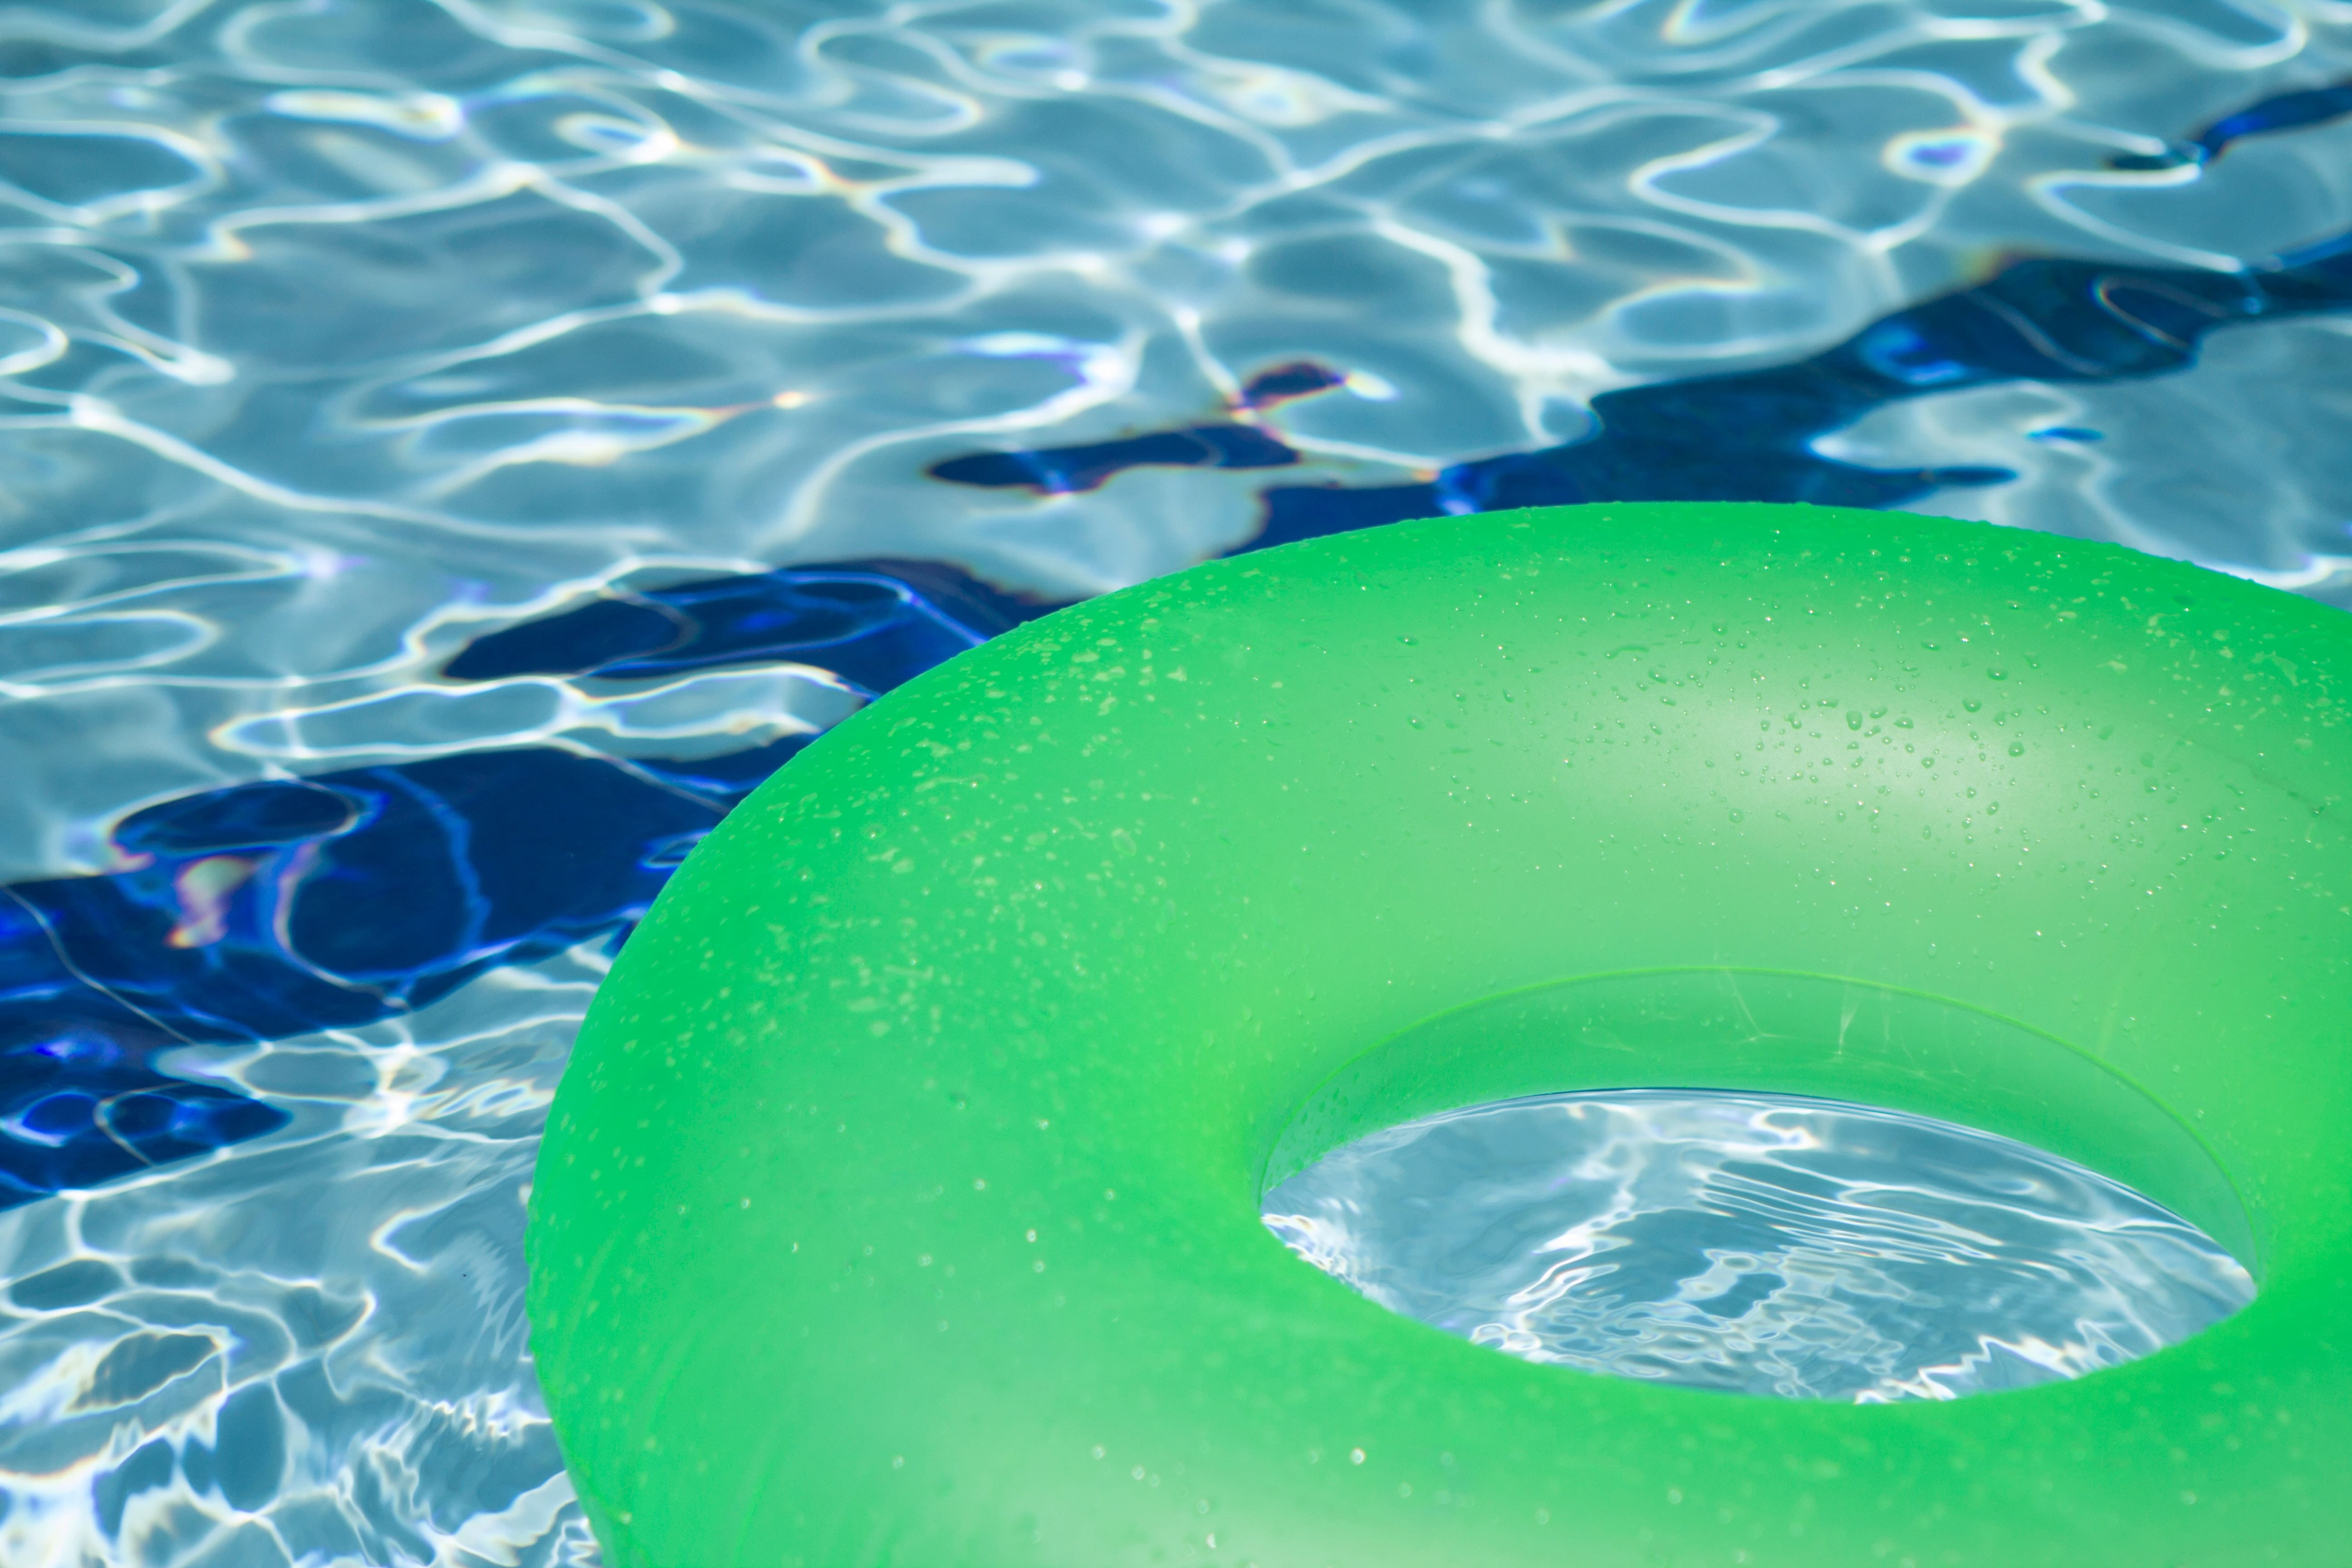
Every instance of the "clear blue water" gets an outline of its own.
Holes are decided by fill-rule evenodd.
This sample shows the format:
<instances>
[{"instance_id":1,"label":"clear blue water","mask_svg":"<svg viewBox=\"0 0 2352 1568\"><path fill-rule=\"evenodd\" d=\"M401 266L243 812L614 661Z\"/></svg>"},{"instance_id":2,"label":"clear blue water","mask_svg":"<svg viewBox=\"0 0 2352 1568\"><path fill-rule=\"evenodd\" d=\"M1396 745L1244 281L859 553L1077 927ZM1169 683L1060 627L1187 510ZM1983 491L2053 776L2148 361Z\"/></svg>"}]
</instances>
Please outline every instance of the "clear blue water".
<instances>
[{"instance_id":1,"label":"clear blue water","mask_svg":"<svg viewBox=\"0 0 2352 1568\"><path fill-rule=\"evenodd\" d=\"M878 691L1038 610L1224 552L1410 516L1538 500L1717 495L1891 504L2134 543L2351 605L2352 250L2352 16L2334 3L1502 4L660 5L631 0L42 0L0 12L0 1562L18 1563L584 1563L593 1553L535 1398L520 1308L521 1196L548 1093L608 955L696 837L802 742Z\"/></svg>"},{"instance_id":2,"label":"clear blue water","mask_svg":"<svg viewBox=\"0 0 2352 1568\"><path fill-rule=\"evenodd\" d=\"M2247 1269L2191 1224L2094 1172L2008 1139L1920 1116L1816 1100L1681 1090L1619 1091L1533 1097L1417 1120L1342 1146L1265 1194L1264 1222L1297 1255L1389 1309L1520 1358L1621 1376L1734 1393L1866 1403L1950 1398L2082 1376L2176 1343L2248 1303L2255 1289Z\"/></svg>"}]
</instances>

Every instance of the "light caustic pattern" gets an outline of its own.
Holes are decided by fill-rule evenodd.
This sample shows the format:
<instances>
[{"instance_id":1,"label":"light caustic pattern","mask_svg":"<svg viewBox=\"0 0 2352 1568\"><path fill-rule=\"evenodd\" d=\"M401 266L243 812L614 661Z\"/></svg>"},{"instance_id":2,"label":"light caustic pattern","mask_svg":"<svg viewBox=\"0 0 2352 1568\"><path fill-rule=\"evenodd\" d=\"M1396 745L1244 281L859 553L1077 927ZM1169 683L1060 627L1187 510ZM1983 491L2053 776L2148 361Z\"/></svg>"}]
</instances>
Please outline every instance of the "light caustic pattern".
<instances>
[{"instance_id":1,"label":"light caustic pattern","mask_svg":"<svg viewBox=\"0 0 2352 1568\"><path fill-rule=\"evenodd\" d=\"M1730 1393L1872 1403L1950 1398L2084 1375L2173 1344L2243 1306L2255 1292L2247 1269L2188 1222L2094 1173L2012 1141L1917 1116L1819 1100L1684 1091L1618 1091L1538 1097L1429 1117L1345 1145L1265 1195L1264 1221L1297 1255L1389 1309L1528 1361Z\"/></svg>"},{"instance_id":2,"label":"light caustic pattern","mask_svg":"<svg viewBox=\"0 0 2352 1568\"><path fill-rule=\"evenodd\" d=\"M2019 253L2224 269L2352 228L2352 144L2341 122L2252 141L2206 165L2166 148L2239 105L2352 77L2352 6L2029 0L1930 3L671 5L620 0L46 0L0 16L0 879L119 869L109 830L139 806L221 785L533 746L670 762L738 752L824 727L860 700L831 673L791 659L636 686L544 672L453 682L436 673L474 638L579 605L597 589L878 556L949 561L1052 601L1176 569L1251 536L1262 473L1139 468L1083 494L943 484L924 469L977 449L1074 445L1223 417L1254 373L1303 358L1334 368L1330 390L1246 416L1303 455L1291 482L1379 485L1577 436L1604 390L1801 358ZM287 1114L286 1128L217 1156L0 1213L0 1478L6 1563L579 1562L589 1552L521 1354L520 1198L546 1095L602 958L587 949L505 970L390 1021L169 1059ZM2166 549L2338 598L2352 471L2328 430L2352 392L2342 320L2320 316L2217 333L2194 368L2156 382L1979 386L1891 405L1821 445L1852 462L2005 467L2021 478L1914 504ZM174 951L205 952L247 861L240 852L193 863Z\"/></svg>"},{"instance_id":3,"label":"light caustic pattern","mask_svg":"<svg viewBox=\"0 0 2352 1568\"><path fill-rule=\"evenodd\" d=\"M115 1563L555 1564L595 1560L529 1366L521 1295L524 1194L545 1113L573 1028L604 965L584 956L495 974L400 1026L215 1053L184 1051L175 1068L226 1083L291 1114L289 1127L224 1159L175 1166L0 1215L0 1246L10 1283L0 1301L0 1563L45 1568Z\"/></svg>"}]
</instances>

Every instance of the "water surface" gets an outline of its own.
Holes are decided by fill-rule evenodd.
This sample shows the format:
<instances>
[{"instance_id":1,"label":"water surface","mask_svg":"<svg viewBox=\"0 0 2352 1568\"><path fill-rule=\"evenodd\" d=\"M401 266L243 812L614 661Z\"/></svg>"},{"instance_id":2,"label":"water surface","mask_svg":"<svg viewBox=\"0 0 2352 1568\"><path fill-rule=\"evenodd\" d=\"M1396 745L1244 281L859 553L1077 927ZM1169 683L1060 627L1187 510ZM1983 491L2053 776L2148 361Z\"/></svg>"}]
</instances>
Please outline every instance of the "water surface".
<instances>
[{"instance_id":1,"label":"water surface","mask_svg":"<svg viewBox=\"0 0 2352 1568\"><path fill-rule=\"evenodd\" d=\"M937 660L1055 605L1282 538L1532 499L1701 493L1887 503L2130 543L2352 603L2350 409L2352 21L2339 6L1919 0L1893 4L732 4L711 0L36 0L0 10L0 1561L20 1564L583 1563L593 1552L538 1401L521 1325L523 1188L549 1092L609 956L697 837L816 731Z\"/></svg>"},{"instance_id":2,"label":"water surface","mask_svg":"<svg viewBox=\"0 0 2352 1568\"><path fill-rule=\"evenodd\" d=\"M1523 1359L1614 1375L1734 1393L1870 1403L1960 1396L2085 1375L2171 1345L2245 1305L2255 1291L2246 1268L2191 1224L2114 1181L2019 1142L1920 1116L1820 1100L1679 1090L1615 1091L1528 1098L1426 1117L1344 1145L1265 1195L1264 1221L1296 1254L1391 1310Z\"/></svg>"}]
</instances>

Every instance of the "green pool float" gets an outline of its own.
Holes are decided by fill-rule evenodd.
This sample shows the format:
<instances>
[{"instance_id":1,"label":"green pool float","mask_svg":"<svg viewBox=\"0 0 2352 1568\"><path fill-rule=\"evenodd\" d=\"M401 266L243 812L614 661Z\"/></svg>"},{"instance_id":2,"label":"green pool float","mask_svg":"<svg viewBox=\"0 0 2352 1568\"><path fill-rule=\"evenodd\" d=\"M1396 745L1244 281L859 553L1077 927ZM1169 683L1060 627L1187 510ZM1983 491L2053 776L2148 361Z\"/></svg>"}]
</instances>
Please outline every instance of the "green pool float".
<instances>
[{"instance_id":1,"label":"green pool float","mask_svg":"<svg viewBox=\"0 0 2352 1568\"><path fill-rule=\"evenodd\" d=\"M614 968L556 1098L530 1205L533 1347L562 1450L612 1568L757 1565L1730 1568L2193 1568L2342 1562L2352 1503L2352 618L2285 595L2116 547L1899 514L1782 506L1628 504L1495 513L1384 528L1212 563L1055 614L937 668L837 728L754 795L692 856ZM1941 1404L1854 1405L1714 1394L1523 1363L1387 1311L1290 1256L1259 1222L1261 1193L1340 1142L1433 1110L1531 1092L1635 1086L1781 1090L1914 1110L2023 1140L2119 1179L2198 1223L2255 1273L2254 1302L2188 1342L2085 1379Z\"/></svg>"}]
</instances>

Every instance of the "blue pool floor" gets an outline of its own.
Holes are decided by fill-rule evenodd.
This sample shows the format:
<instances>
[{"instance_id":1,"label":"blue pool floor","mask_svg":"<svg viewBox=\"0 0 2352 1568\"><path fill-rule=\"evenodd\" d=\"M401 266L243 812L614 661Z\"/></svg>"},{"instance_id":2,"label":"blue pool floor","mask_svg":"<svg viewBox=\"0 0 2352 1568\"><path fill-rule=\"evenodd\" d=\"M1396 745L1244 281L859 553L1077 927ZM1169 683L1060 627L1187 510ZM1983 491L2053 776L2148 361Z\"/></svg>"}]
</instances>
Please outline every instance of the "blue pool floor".
<instances>
[{"instance_id":1,"label":"blue pool floor","mask_svg":"<svg viewBox=\"0 0 2352 1568\"><path fill-rule=\"evenodd\" d=\"M0 19L0 1560L15 1563L582 1563L593 1555L532 1384L520 1299L522 1199L546 1102L595 980L695 839L831 721L960 650L1061 605L1197 560L1430 514L1593 500L1748 499L1911 508L2129 542L2352 606L2352 19L2205 6L2004 9L1954 27L1947 7L1628 7L1551 16L1474 6L950 6L900 12L726 5L73 1Z\"/></svg>"}]
</instances>

